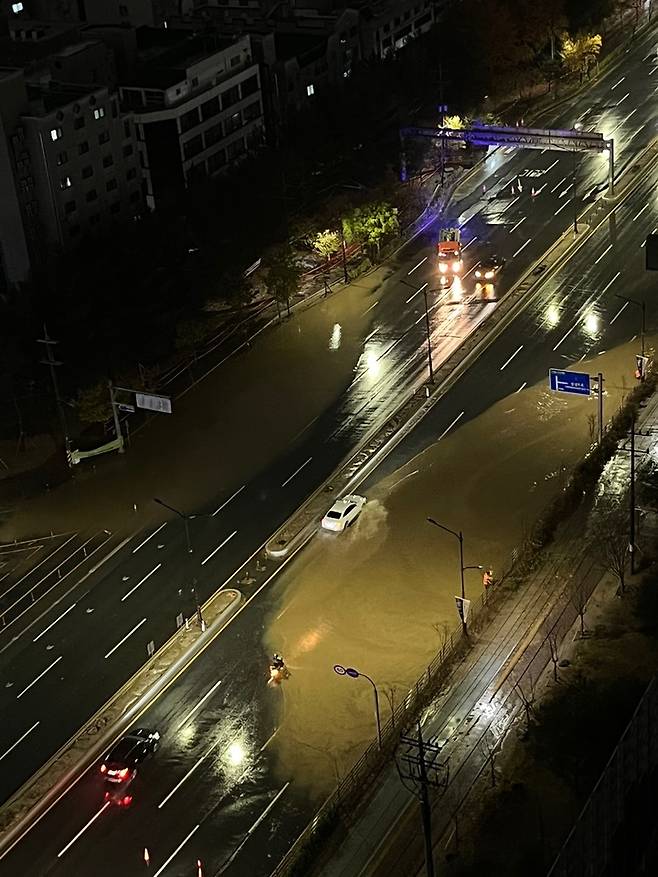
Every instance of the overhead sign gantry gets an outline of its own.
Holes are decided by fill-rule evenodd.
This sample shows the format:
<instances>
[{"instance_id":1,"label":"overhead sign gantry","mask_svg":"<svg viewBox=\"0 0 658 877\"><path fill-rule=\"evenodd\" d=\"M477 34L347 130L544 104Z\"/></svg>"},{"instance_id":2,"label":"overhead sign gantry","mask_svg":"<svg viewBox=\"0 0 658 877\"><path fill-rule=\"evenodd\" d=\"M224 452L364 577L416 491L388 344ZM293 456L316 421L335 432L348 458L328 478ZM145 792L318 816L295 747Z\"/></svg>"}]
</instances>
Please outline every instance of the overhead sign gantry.
<instances>
[{"instance_id":1,"label":"overhead sign gantry","mask_svg":"<svg viewBox=\"0 0 658 877\"><path fill-rule=\"evenodd\" d=\"M457 141L466 142L476 146L494 146L510 145L522 148L559 150L573 152L587 152L608 153L608 193L611 197L614 193L614 139L605 140L602 133L592 132L585 132L575 129L549 129L495 126L477 124L461 129L457 129L441 127L433 128L411 126L400 129L401 151L401 167L402 179L406 180L406 164L405 141L411 137L421 137L444 141Z\"/></svg>"}]
</instances>

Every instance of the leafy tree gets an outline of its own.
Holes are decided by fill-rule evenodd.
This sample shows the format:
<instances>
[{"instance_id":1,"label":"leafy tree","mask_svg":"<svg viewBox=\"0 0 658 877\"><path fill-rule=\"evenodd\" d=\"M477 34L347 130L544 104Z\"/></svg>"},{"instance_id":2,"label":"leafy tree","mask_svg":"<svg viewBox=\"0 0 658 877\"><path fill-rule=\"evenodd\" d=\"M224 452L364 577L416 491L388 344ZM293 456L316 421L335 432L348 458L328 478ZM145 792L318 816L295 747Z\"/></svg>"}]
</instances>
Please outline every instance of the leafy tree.
<instances>
[{"instance_id":1,"label":"leafy tree","mask_svg":"<svg viewBox=\"0 0 658 877\"><path fill-rule=\"evenodd\" d=\"M379 252L383 239L394 234L399 230L398 212L397 208L386 202L375 202L355 210L343 220L343 227L345 239L348 243L354 240L364 243L371 251L371 261L375 261L372 254Z\"/></svg>"},{"instance_id":2,"label":"leafy tree","mask_svg":"<svg viewBox=\"0 0 658 877\"><path fill-rule=\"evenodd\" d=\"M449 115L444 118L444 127L454 130L461 130L465 128L465 123L462 118L458 115Z\"/></svg>"},{"instance_id":3,"label":"leafy tree","mask_svg":"<svg viewBox=\"0 0 658 877\"><path fill-rule=\"evenodd\" d=\"M272 249L263 259L262 266L264 270L264 279L267 290L273 297L277 305L277 310L280 318L281 314L280 305L286 303L288 315L290 315L290 299L298 290L302 271L295 259L291 249L287 244Z\"/></svg>"},{"instance_id":4,"label":"leafy tree","mask_svg":"<svg viewBox=\"0 0 658 877\"><path fill-rule=\"evenodd\" d=\"M341 240L339 233L335 231L327 229L316 234L312 241L313 249L326 260L328 261L332 255L340 250Z\"/></svg>"},{"instance_id":5,"label":"leafy tree","mask_svg":"<svg viewBox=\"0 0 658 877\"><path fill-rule=\"evenodd\" d=\"M598 34L587 34L572 39L568 34L564 34L562 40L561 56L568 72L572 74L578 74L582 82L583 77L597 61L602 45L602 37Z\"/></svg>"}]
</instances>

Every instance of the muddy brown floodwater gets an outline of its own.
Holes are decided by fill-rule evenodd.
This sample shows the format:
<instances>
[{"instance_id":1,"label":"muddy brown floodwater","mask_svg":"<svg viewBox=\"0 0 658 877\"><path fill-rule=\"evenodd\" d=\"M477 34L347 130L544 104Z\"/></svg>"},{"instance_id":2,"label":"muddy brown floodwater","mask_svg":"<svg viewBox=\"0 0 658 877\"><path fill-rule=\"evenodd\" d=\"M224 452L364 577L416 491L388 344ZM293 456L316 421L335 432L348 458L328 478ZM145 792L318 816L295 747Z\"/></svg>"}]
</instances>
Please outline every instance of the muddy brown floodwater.
<instances>
[{"instance_id":1,"label":"muddy brown floodwater","mask_svg":"<svg viewBox=\"0 0 658 877\"><path fill-rule=\"evenodd\" d=\"M293 672L283 687L284 721L271 747L278 754L280 773L316 794L328 793L337 776L345 773L375 735L373 692L367 680L337 676L331 669L337 662L369 674L379 686L382 719L390 715L389 697L397 704L439 651L441 628L458 626L454 597L459 591L458 540L425 522L430 515L449 528L464 531L465 563L492 566L499 575L532 522L566 481L567 471L591 443L590 416L596 413L596 400L551 393L543 383L507 397L424 451L370 490L367 505L357 523L343 535L321 533L282 575L280 604L265 627L264 648L283 652ZM634 345L627 344L578 364L578 370L606 374L605 416L611 416L630 387L629 364L634 362ZM483 587L480 571L466 571L466 596L479 597Z\"/></svg>"}]
</instances>

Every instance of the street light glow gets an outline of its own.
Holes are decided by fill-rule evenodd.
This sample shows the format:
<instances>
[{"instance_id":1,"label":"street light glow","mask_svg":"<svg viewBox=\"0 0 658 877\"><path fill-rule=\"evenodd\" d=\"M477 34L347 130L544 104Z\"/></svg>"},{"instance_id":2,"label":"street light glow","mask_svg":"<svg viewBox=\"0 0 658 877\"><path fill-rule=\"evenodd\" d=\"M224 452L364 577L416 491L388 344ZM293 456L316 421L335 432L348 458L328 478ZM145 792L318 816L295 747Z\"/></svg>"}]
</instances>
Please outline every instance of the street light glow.
<instances>
[{"instance_id":1,"label":"street light glow","mask_svg":"<svg viewBox=\"0 0 658 877\"><path fill-rule=\"evenodd\" d=\"M599 326L599 318L597 314L590 312L585 316L584 323L584 328L585 332L591 336L595 336L598 334Z\"/></svg>"},{"instance_id":2,"label":"street light glow","mask_svg":"<svg viewBox=\"0 0 658 877\"><path fill-rule=\"evenodd\" d=\"M546 310L545 319L546 324L551 328L555 327L559 324L560 318L560 309L557 304L551 303Z\"/></svg>"},{"instance_id":3,"label":"street light glow","mask_svg":"<svg viewBox=\"0 0 658 877\"><path fill-rule=\"evenodd\" d=\"M238 741L234 741L228 748L226 752L227 758L229 762L232 766L237 766L243 763L246 755L244 748Z\"/></svg>"},{"instance_id":4,"label":"street light glow","mask_svg":"<svg viewBox=\"0 0 658 877\"><path fill-rule=\"evenodd\" d=\"M366 355L366 364L369 376L373 378L377 378L381 371L381 363L377 355L374 351L369 351Z\"/></svg>"}]
</instances>

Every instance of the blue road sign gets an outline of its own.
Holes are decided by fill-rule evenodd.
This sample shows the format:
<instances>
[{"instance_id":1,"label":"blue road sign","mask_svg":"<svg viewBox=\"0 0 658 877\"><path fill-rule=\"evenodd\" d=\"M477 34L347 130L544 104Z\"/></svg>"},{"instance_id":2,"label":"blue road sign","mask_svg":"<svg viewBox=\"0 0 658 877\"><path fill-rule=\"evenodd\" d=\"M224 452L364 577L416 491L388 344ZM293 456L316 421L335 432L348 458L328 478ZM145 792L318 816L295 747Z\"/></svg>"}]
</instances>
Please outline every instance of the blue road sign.
<instances>
[{"instance_id":1,"label":"blue road sign","mask_svg":"<svg viewBox=\"0 0 658 877\"><path fill-rule=\"evenodd\" d=\"M588 396L591 394L590 379L590 375L586 373L580 373L556 369L549 369L549 385L551 390L572 394Z\"/></svg>"}]
</instances>

